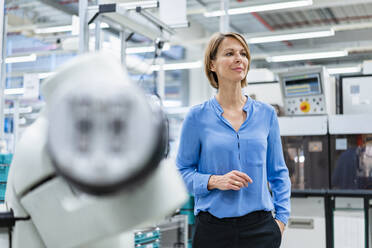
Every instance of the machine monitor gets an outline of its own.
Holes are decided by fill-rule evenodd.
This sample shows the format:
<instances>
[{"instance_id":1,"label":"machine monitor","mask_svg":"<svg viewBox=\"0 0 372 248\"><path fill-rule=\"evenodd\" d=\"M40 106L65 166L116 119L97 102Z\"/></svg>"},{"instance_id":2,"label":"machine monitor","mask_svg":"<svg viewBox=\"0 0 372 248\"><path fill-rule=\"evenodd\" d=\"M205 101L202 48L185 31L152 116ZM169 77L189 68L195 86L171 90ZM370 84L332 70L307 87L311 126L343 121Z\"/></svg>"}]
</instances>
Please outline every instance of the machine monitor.
<instances>
[{"instance_id":1,"label":"machine monitor","mask_svg":"<svg viewBox=\"0 0 372 248\"><path fill-rule=\"evenodd\" d=\"M300 75L302 76L289 77L284 79L285 91L285 97L299 96L312 95L321 94L320 78L320 74L311 74L309 75Z\"/></svg>"}]
</instances>

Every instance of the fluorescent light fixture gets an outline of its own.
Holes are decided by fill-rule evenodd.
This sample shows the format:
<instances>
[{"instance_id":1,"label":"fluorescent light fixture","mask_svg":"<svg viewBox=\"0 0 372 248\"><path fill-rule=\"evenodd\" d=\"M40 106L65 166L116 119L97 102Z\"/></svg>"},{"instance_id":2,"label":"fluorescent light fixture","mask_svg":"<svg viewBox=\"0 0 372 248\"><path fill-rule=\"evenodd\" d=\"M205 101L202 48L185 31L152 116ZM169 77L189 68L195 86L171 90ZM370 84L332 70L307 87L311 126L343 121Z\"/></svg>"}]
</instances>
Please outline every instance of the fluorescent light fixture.
<instances>
[{"instance_id":1,"label":"fluorescent light fixture","mask_svg":"<svg viewBox=\"0 0 372 248\"><path fill-rule=\"evenodd\" d=\"M30 54L32 55L24 56L19 56L11 57L7 57L5 60L6 63L14 63L29 62L36 61L37 57L36 54Z\"/></svg>"},{"instance_id":2,"label":"fluorescent light fixture","mask_svg":"<svg viewBox=\"0 0 372 248\"><path fill-rule=\"evenodd\" d=\"M38 73L39 80L40 79L44 79L48 77L54 73L52 72L47 72L43 73Z\"/></svg>"},{"instance_id":3,"label":"fluorescent light fixture","mask_svg":"<svg viewBox=\"0 0 372 248\"><path fill-rule=\"evenodd\" d=\"M150 46L148 47L131 47L126 49L126 54L132 54L141 53L145 53L154 52L155 51L155 47L154 46Z\"/></svg>"},{"instance_id":4,"label":"fluorescent light fixture","mask_svg":"<svg viewBox=\"0 0 372 248\"><path fill-rule=\"evenodd\" d=\"M13 88L9 89L5 89L4 92L5 95L20 95L24 94L25 90L24 88Z\"/></svg>"},{"instance_id":5,"label":"fluorescent light fixture","mask_svg":"<svg viewBox=\"0 0 372 248\"><path fill-rule=\"evenodd\" d=\"M180 107L182 106L182 102L179 100L164 100L163 103L163 107L172 107L172 108L176 107Z\"/></svg>"},{"instance_id":6,"label":"fluorescent light fixture","mask_svg":"<svg viewBox=\"0 0 372 248\"><path fill-rule=\"evenodd\" d=\"M72 26L71 25L68 25L64 26L58 26L54 27L42 28L35 29L34 33L35 32L37 34L55 33L60 32L68 32L72 30Z\"/></svg>"},{"instance_id":7,"label":"fluorescent light fixture","mask_svg":"<svg viewBox=\"0 0 372 248\"><path fill-rule=\"evenodd\" d=\"M270 35L258 37L255 37L247 38L248 43L252 44L263 43L274 42L281 41L294 40L303 39L316 38L323 37L334 36L335 32L334 29L330 28L331 29L324 30L320 30L304 32L292 33L284 34Z\"/></svg>"},{"instance_id":8,"label":"fluorescent light fixture","mask_svg":"<svg viewBox=\"0 0 372 248\"><path fill-rule=\"evenodd\" d=\"M18 109L18 113L20 114L24 114L31 113L33 109L31 106L26 106L28 107L22 107ZM4 114L13 114L15 113L15 109L13 108L6 108L8 109L4 109Z\"/></svg>"},{"instance_id":9,"label":"fluorescent light fixture","mask_svg":"<svg viewBox=\"0 0 372 248\"><path fill-rule=\"evenodd\" d=\"M148 46L144 47L130 47L126 49L126 54L146 53L147 53L156 51L155 50L155 46ZM170 49L170 45L169 43L165 43L162 50L165 51L169 50Z\"/></svg>"},{"instance_id":10,"label":"fluorescent light fixture","mask_svg":"<svg viewBox=\"0 0 372 248\"><path fill-rule=\"evenodd\" d=\"M339 67L335 68L327 68L328 73L331 74L341 74L352 73L356 73L361 72L361 65L356 65L358 66Z\"/></svg>"},{"instance_id":11,"label":"fluorescent light fixture","mask_svg":"<svg viewBox=\"0 0 372 248\"><path fill-rule=\"evenodd\" d=\"M328 58L339 57L343 57L348 55L348 51L344 50L340 51L334 51L320 52L316 52L297 54L284 55L272 56L265 59L269 62L280 62L295 61L306 60L317 59Z\"/></svg>"},{"instance_id":12,"label":"fluorescent light fixture","mask_svg":"<svg viewBox=\"0 0 372 248\"><path fill-rule=\"evenodd\" d=\"M137 8L135 7L148 8L157 8L159 5L158 1L138 1L134 2L122 3L118 4L119 6L124 8L128 10L132 10Z\"/></svg>"},{"instance_id":13,"label":"fluorescent light fixture","mask_svg":"<svg viewBox=\"0 0 372 248\"><path fill-rule=\"evenodd\" d=\"M34 31L37 34L45 34L52 33L69 32L74 30L73 25L65 25L67 26L62 26L43 28L39 28ZM107 28L110 26L106 23L101 23L100 27L103 29L103 28ZM95 23L93 23L89 25L89 29L95 29Z\"/></svg>"},{"instance_id":14,"label":"fluorescent light fixture","mask_svg":"<svg viewBox=\"0 0 372 248\"><path fill-rule=\"evenodd\" d=\"M190 69L198 68L202 67L202 62L200 61L195 61L195 62L177 63L169 64L165 64L162 66L163 70L173 70ZM160 65L152 65L151 68L152 71L159 71L160 69Z\"/></svg>"},{"instance_id":15,"label":"fluorescent light fixture","mask_svg":"<svg viewBox=\"0 0 372 248\"><path fill-rule=\"evenodd\" d=\"M246 14L244 13L261 12L266 11L283 9L299 7L308 6L313 4L313 0L300 0L298 1L294 1L276 2L264 4L250 6L230 9L227 11L229 15ZM226 14L224 10L216 10L218 11L205 12L204 15L206 17L211 17L222 16Z\"/></svg>"},{"instance_id":16,"label":"fluorescent light fixture","mask_svg":"<svg viewBox=\"0 0 372 248\"><path fill-rule=\"evenodd\" d=\"M103 23L103 21L100 25L101 29L108 28L109 28L109 25L107 23ZM95 29L96 24L95 23L91 23L89 26L89 29Z\"/></svg>"}]
</instances>

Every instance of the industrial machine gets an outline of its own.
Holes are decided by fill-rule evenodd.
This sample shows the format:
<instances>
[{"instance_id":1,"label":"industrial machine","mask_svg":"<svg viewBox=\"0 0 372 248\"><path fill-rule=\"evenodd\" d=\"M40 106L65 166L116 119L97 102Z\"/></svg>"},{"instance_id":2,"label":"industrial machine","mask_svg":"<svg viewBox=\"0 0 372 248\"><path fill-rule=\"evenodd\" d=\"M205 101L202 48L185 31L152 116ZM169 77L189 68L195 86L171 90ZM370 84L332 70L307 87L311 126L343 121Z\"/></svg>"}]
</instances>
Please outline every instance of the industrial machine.
<instances>
[{"instance_id":1,"label":"industrial machine","mask_svg":"<svg viewBox=\"0 0 372 248\"><path fill-rule=\"evenodd\" d=\"M327 116L308 116L304 117L279 117L280 132L282 137L283 153L288 168L292 186L292 190L316 190L327 189L329 185L329 167L327 125ZM300 243L302 247L326 247L325 238L326 234L325 227L325 215L324 211L325 203L323 197L312 198L302 197L298 198L291 196L291 214L284 237L282 241L282 247L290 248L295 247Z\"/></svg>"},{"instance_id":2,"label":"industrial machine","mask_svg":"<svg viewBox=\"0 0 372 248\"><path fill-rule=\"evenodd\" d=\"M278 117L282 137L283 153L289 172L292 186L291 209L291 214L281 246L287 248L298 247L299 242L302 247L315 247L326 248L326 238L325 200L321 197L294 197L293 191L306 191L327 189L329 186L329 164L327 116L307 116L305 117Z\"/></svg>"},{"instance_id":3,"label":"industrial machine","mask_svg":"<svg viewBox=\"0 0 372 248\"><path fill-rule=\"evenodd\" d=\"M335 81L326 74L324 67L310 67L308 68L290 70L279 74L279 80L284 106L285 117L279 117L284 155L290 174L293 189L325 189L329 188L329 151L327 114L331 113L335 111Z\"/></svg>"},{"instance_id":4,"label":"industrial machine","mask_svg":"<svg viewBox=\"0 0 372 248\"><path fill-rule=\"evenodd\" d=\"M61 68L43 84L42 92L47 104L37 120L25 131L18 144L9 174L5 203L7 213L2 215L8 220L11 237L7 245L2 243L1 247L32 248L53 247L57 248L88 247L134 247L133 232L128 239L123 233L161 219L170 214L187 200L187 193L173 160L164 158L166 143L166 131L163 115L159 107L149 102L145 96L135 85L131 84L120 63L110 56L103 54L87 54L78 57ZM3 235L8 235L8 231L0 234L0 242L7 242Z\"/></svg>"},{"instance_id":5,"label":"industrial machine","mask_svg":"<svg viewBox=\"0 0 372 248\"><path fill-rule=\"evenodd\" d=\"M282 140L284 158L288 167L293 191L323 190L328 189L330 185L329 174L329 148L328 119L327 115L335 110L335 104L331 105L335 99L335 81L329 77L323 67L311 67L289 70L278 74L285 116L278 118ZM326 247L326 235L325 200L321 197L291 197L292 210L286 233L284 237L282 247L297 247L300 242L303 247Z\"/></svg>"},{"instance_id":6,"label":"industrial machine","mask_svg":"<svg viewBox=\"0 0 372 248\"><path fill-rule=\"evenodd\" d=\"M295 70L279 74L284 106L286 117L279 117L284 156L289 170L292 184L292 193L291 204L293 209L283 241L283 247L297 247L299 242L304 247L325 247L330 248L367 247L371 239L370 194L367 189L372 189L372 130L370 125L372 121L369 94L369 84L371 77L363 76L341 78L340 91L336 91L336 82L325 73L323 68L314 68ZM335 115L336 105L336 93L341 101L340 107L342 115Z\"/></svg>"}]
</instances>

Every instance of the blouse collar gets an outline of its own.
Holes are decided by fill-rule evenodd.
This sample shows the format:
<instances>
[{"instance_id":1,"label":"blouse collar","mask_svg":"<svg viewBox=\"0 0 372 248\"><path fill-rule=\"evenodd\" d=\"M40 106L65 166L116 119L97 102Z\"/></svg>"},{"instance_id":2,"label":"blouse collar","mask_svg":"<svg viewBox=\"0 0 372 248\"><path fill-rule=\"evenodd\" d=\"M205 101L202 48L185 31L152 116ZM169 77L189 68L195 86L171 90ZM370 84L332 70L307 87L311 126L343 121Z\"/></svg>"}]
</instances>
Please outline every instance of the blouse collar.
<instances>
[{"instance_id":1,"label":"blouse collar","mask_svg":"<svg viewBox=\"0 0 372 248\"><path fill-rule=\"evenodd\" d=\"M217 100L216 97L217 96L213 96L210 101L211 102L214 109L218 115L222 115L224 111L223 110L221 106ZM252 99L246 94L243 95L247 97L247 99L244 106L243 105L243 109L246 113L247 112L250 105L252 101Z\"/></svg>"}]
</instances>

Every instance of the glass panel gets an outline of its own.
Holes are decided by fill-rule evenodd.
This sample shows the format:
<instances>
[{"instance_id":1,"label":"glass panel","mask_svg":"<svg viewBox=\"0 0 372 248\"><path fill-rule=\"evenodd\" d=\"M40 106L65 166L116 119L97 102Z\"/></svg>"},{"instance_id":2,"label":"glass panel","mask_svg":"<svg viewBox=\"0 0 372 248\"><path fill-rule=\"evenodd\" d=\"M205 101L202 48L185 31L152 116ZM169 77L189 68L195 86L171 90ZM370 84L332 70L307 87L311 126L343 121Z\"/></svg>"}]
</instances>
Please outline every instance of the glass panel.
<instances>
[{"instance_id":1,"label":"glass panel","mask_svg":"<svg viewBox=\"0 0 372 248\"><path fill-rule=\"evenodd\" d=\"M282 137L283 149L284 156L289 172L292 185L292 189L325 189L329 188L329 170L328 147L328 140L327 136L291 136L289 137Z\"/></svg>"},{"instance_id":2,"label":"glass panel","mask_svg":"<svg viewBox=\"0 0 372 248\"><path fill-rule=\"evenodd\" d=\"M331 166L332 170L332 188L337 189L372 189L372 135L368 134L369 135L337 135L331 136L331 151L332 162Z\"/></svg>"}]
</instances>

